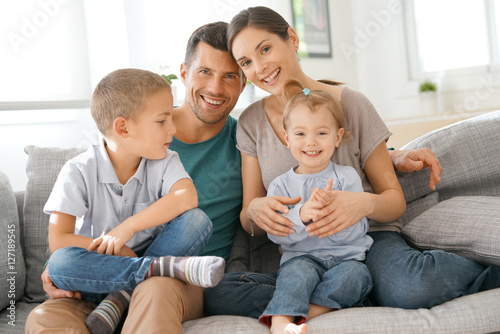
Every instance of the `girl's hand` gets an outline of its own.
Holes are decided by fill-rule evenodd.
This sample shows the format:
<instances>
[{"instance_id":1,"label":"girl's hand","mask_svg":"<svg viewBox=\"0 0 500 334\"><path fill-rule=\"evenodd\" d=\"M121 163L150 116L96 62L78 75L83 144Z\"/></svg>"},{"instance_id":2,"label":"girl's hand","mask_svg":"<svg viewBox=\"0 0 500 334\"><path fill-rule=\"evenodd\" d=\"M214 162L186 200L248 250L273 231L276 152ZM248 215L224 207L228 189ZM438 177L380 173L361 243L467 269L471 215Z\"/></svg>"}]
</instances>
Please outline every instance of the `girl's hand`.
<instances>
[{"instance_id":1,"label":"girl's hand","mask_svg":"<svg viewBox=\"0 0 500 334\"><path fill-rule=\"evenodd\" d=\"M355 224L367 215L364 211L363 199L366 193L360 193L344 191L332 191L333 201L321 210L320 210L322 218L308 225L306 229L310 236L319 236L319 238L325 238L341 231Z\"/></svg>"},{"instance_id":2,"label":"girl's hand","mask_svg":"<svg viewBox=\"0 0 500 334\"><path fill-rule=\"evenodd\" d=\"M105 235L101 237L94 239L87 249L90 251L95 251L101 254L115 255L120 256L130 256L128 251L126 248L131 249L124 245L135 235L132 229L128 227L127 221L124 221Z\"/></svg>"},{"instance_id":3,"label":"girl's hand","mask_svg":"<svg viewBox=\"0 0 500 334\"><path fill-rule=\"evenodd\" d=\"M250 203L246 211L247 216L250 224L254 223L260 228L266 232L279 236L286 236L291 233L295 233L292 227L296 226L289 220L276 212L277 211L287 214L289 210L286 205L292 205L296 204L300 201L300 197L292 198L277 196L274 197L266 197L254 198Z\"/></svg>"},{"instance_id":4,"label":"girl's hand","mask_svg":"<svg viewBox=\"0 0 500 334\"><path fill-rule=\"evenodd\" d=\"M311 190L311 194L308 200L302 207L300 213L300 217L302 222L306 223L310 221L315 221L322 217L322 209L333 201L334 195L332 191L333 180L334 179L330 178L325 188L325 189L316 188Z\"/></svg>"}]
</instances>

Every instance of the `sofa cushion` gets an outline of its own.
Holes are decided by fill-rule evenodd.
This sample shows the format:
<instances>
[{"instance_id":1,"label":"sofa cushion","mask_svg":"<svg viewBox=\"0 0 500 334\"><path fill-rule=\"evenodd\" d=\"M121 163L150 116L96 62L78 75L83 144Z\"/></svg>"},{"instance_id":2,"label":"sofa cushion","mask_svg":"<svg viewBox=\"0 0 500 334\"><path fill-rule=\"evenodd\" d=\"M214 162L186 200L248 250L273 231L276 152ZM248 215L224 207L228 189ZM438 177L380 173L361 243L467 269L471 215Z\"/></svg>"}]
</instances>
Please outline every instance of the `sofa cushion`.
<instances>
[{"instance_id":1,"label":"sofa cushion","mask_svg":"<svg viewBox=\"0 0 500 334\"><path fill-rule=\"evenodd\" d=\"M500 265L500 197L472 196L454 197L454 198L441 202L423 213L414 219L403 228L402 232L409 242L422 249L440 249L454 253L484 264Z\"/></svg>"},{"instance_id":2,"label":"sofa cushion","mask_svg":"<svg viewBox=\"0 0 500 334\"><path fill-rule=\"evenodd\" d=\"M23 212L24 220L23 228L25 257L26 264L27 278L25 289L25 297L28 302L40 302L45 299L45 295L40 278L42 271L44 265L50 255L48 247L48 228L49 216L43 212L43 208L51 192L60 170L66 161L72 158L85 150L84 148L72 148L68 149L52 148L44 148L33 146L26 146L25 151L28 155L26 170L28 178L25 195L24 210Z\"/></svg>"},{"instance_id":3,"label":"sofa cushion","mask_svg":"<svg viewBox=\"0 0 500 334\"><path fill-rule=\"evenodd\" d=\"M23 296L26 274L21 242L19 221L15 196L7 176L0 172L0 292L0 310L8 306L13 308L15 316L15 302Z\"/></svg>"},{"instance_id":4,"label":"sofa cushion","mask_svg":"<svg viewBox=\"0 0 500 334\"><path fill-rule=\"evenodd\" d=\"M415 200L409 205L408 205L406 210L404 214L401 219L402 219L403 225L405 225L421 214L435 205L439 203L439 192L431 192L431 193L421 198Z\"/></svg>"},{"instance_id":5,"label":"sofa cushion","mask_svg":"<svg viewBox=\"0 0 500 334\"><path fill-rule=\"evenodd\" d=\"M464 333L497 333L500 329L500 289L492 290L461 297L429 309L421 309L413 310L385 307L355 307L327 313L307 321L308 329L307 333L314 334L349 333L357 334L362 333L384 333L388 334L415 333L449 334ZM221 333L242 334L259 334L269 333L269 328L259 323L257 319L245 317L224 315L226 316L211 316L196 320L187 321L183 323L183 334L217 334Z\"/></svg>"}]
</instances>

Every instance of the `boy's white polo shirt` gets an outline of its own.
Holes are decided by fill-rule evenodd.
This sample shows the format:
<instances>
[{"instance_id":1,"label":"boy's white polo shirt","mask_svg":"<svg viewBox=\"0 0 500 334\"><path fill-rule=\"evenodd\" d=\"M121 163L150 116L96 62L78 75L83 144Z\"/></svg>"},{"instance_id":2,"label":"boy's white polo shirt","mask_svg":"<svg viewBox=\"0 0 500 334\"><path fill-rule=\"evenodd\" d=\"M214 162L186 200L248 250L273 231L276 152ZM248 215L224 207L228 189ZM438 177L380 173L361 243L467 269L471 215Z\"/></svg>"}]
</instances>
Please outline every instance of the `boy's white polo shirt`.
<instances>
[{"instance_id":1,"label":"boy's white polo shirt","mask_svg":"<svg viewBox=\"0 0 500 334\"><path fill-rule=\"evenodd\" d=\"M145 209L170 191L171 187L180 179L190 178L183 166L176 152L168 150L165 158L157 160L150 160L143 158L135 174L123 186L119 181L103 143L99 145L95 145L85 152L70 160L63 166L49 198L44 208L44 212L49 214L53 211L65 213L76 217L75 234L80 235L94 239L104 235L129 217ZM126 245L136 252L146 247L159 232L161 226L138 232Z\"/></svg>"}]
</instances>

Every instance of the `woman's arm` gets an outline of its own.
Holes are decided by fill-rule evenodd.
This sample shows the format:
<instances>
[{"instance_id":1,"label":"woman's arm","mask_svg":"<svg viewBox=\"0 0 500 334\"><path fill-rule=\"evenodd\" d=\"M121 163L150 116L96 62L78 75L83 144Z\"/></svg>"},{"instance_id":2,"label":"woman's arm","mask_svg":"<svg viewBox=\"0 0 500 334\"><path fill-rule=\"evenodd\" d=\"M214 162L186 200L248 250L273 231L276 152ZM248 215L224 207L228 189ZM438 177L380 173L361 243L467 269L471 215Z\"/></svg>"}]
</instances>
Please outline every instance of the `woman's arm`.
<instances>
[{"instance_id":1,"label":"woman's arm","mask_svg":"<svg viewBox=\"0 0 500 334\"><path fill-rule=\"evenodd\" d=\"M323 218L309 225L306 229L312 236L317 235L323 238L334 234L357 223L361 218L365 216L382 223L387 222L392 222L402 216L406 208L406 204L403 192L394 171L385 143L381 143L375 150L366 161L364 170L374 190L374 194L364 192L358 193L342 191L335 191L335 198L331 205L325 208L324 214Z\"/></svg>"},{"instance_id":2,"label":"woman's arm","mask_svg":"<svg viewBox=\"0 0 500 334\"><path fill-rule=\"evenodd\" d=\"M285 236L293 232L293 223L275 211L287 213L288 209L286 205L292 205L299 202L301 198L289 198L280 196L270 197L266 197L266 191L262 181L261 172L258 159L247 154L241 153L242 165L243 203L240 218L243 228L250 234L259 236L265 234L266 232L280 236Z\"/></svg>"}]
</instances>

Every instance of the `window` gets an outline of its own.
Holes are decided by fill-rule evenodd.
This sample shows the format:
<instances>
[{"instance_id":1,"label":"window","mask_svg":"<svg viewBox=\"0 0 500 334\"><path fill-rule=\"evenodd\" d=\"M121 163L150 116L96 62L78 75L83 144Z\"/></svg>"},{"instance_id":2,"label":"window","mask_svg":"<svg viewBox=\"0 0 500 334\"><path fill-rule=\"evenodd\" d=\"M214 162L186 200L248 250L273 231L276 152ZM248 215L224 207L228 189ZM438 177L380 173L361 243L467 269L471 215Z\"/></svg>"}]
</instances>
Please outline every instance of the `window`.
<instances>
[{"instance_id":1,"label":"window","mask_svg":"<svg viewBox=\"0 0 500 334\"><path fill-rule=\"evenodd\" d=\"M412 80L434 75L458 75L468 73L488 72L499 64L499 46L500 0L411 0L406 8L407 22L407 32Z\"/></svg>"},{"instance_id":2,"label":"window","mask_svg":"<svg viewBox=\"0 0 500 334\"><path fill-rule=\"evenodd\" d=\"M193 31L203 24L219 20L227 22L242 9L251 6L268 4L269 0L236 1L232 0L200 0L178 1L148 0L136 1L114 0L99 1L89 0L24 0L0 3L0 36L1 61L0 66L0 111L34 109L87 108L93 88L103 76L118 68L135 67L162 73L162 67L169 67L168 71L177 74L184 57L186 42ZM176 82L180 91L176 95L183 96L183 84Z\"/></svg>"},{"instance_id":3,"label":"window","mask_svg":"<svg viewBox=\"0 0 500 334\"><path fill-rule=\"evenodd\" d=\"M83 105L82 101L87 101L90 89L88 70L89 69L86 44L81 42L86 40L85 29L85 18L83 12L83 5L81 1L67 2L52 0L28 0L24 1L5 2L0 5L0 15L2 38L0 45L2 52L2 60L0 64L0 72L2 76L0 83L0 109L29 109L33 106L57 107L68 106L78 107Z\"/></svg>"}]
</instances>

